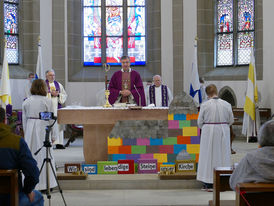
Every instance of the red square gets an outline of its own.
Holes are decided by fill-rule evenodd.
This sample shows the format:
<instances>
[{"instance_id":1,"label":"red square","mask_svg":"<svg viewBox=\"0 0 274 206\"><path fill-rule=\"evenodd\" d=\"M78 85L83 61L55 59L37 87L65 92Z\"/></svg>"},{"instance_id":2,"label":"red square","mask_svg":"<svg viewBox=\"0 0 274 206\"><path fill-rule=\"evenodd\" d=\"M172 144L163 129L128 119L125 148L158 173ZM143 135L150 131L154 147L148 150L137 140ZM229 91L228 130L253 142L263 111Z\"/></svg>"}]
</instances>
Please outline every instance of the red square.
<instances>
[{"instance_id":1,"label":"red square","mask_svg":"<svg viewBox=\"0 0 274 206\"><path fill-rule=\"evenodd\" d=\"M191 137L189 136L178 136L177 139L177 144L191 144Z\"/></svg>"},{"instance_id":2,"label":"red square","mask_svg":"<svg viewBox=\"0 0 274 206\"><path fill-rule=\"evenodd\" d=\"M118 174L134 174L135 169L134 164L134 160L118 160Z\"/></svg>"},{"instance_id":3,"label":"red square","mask_svg":"<svg viewBox=\"0 0 274 206\"><path fill-rule=\"evenodd\" d=\"M119 149L119 154L131 154L131 146L120 146Z\"/></svg>"},{"instance_id":4,"label":"red square","mask_svg":"<svg viewBox=\"0 0 274 206\"><path fill-rule=\"evenodd\" d=\"M160 153L173 154L174 152L174 148L173 150L174 146L172 145L160 145L159 147L159 151Z\"/></svg>"}]
</instances>

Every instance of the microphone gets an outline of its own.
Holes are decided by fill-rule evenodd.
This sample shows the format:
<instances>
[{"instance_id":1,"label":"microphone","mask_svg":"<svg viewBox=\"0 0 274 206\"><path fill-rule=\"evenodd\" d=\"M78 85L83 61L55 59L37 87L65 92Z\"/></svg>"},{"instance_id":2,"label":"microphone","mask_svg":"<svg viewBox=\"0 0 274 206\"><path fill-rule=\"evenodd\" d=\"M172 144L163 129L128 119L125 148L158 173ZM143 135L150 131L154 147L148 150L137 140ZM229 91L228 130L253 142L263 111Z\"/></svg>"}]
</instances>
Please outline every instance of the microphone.
<instances>
[{"instance_id":1,"label":"microphone","mask_svg":"<svg viewBox=\"0 0 274 206\"><path fill-rule=\"evenodd\" d=\"M139 97L139 105L137 106L141 106L141 96L136 87L134 83L134 87Z\"/></svg>"}]
</instances>

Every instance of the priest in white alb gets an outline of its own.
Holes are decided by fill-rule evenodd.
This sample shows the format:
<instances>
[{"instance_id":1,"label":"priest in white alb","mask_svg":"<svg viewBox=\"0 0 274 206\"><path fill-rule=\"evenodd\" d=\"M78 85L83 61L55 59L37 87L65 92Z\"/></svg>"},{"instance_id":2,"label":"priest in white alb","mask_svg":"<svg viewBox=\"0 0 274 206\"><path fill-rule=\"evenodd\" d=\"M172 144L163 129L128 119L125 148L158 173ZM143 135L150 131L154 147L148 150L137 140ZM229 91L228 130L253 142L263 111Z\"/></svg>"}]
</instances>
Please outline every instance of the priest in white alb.
<instances>
[{"instance_id":1,"label":"priest in white alb","mask_svg":"<svg viewBox=\"0 0 274 206\"><path fill-rule=\"evenodd\" d=\"M230 146L230 126L234 121L234 119L231 105L227 102L217 97L218 92L215 85L212 84L206 87L206 93L208 97L208 101L201 104L200 111L198 119L198 126L202 129L201 136L200 150L197 175L197 180L203 182L203 190L212 191L213 187L213 171L215 167L231 167L230 156L231 151Z\"/></svg>"},{"instance_id":2,"label":"priest in white alb","mask_svg":"<svg viewBox=\"0 0 274 206\"><path fill-rule=\"evenodd\" d=\"M57 110L61 108L62 108L62 104L64 104L67 98L67 94L62 84L56 81L55 80L55 74L54 70L50 70L46 71L46 83L48 91L47 97L50 99L51 99L53 105L54 111L54 116L58 117L57 116ZM54 126L55 132L57 136L52 138L55 139L54 145L55 144L56 145L56 149L65 149L64 144L64 126L62 125L57 124L57 121Z\"/></svg>"},{"instance_id":3,"label":"priest in white alb","mask_svg":"<svg viewBox=\"0 0 274 206\"><path fill-rule=\"evenodd\" d=\"M155 75L153 78L153 85L149 86L146 90L146 99L147 105L152 104L153 104L157 107L168 107L172 101L173 100L173 96L170 90L167 86L162 84L162 80L160 75Z\"/></svg>"}]
</instances>

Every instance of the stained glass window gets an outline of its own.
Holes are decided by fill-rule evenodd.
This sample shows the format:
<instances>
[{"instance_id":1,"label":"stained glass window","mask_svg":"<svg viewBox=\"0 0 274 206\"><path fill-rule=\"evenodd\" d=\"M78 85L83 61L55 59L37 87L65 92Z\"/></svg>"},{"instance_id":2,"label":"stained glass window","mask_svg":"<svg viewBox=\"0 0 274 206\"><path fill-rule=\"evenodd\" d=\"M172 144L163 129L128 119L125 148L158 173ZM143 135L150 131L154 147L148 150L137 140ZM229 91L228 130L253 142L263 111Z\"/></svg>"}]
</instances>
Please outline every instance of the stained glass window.
<instances>
[{"instance_id":1,"label":"stained glass window","mask_svg":"<svg viewBox=\"0 0 274 206\"><path fill-rule=\"evenodd\" d=\"M120 0L83 0L83 49L84 53L83 58L85 66L101 65L103 63L107 63L111 65L120 65L120 59L122 55L130 55L132 65L145 65L146 61L146 31L145 0L130 0L126 1ZM128 17L125 20L124 17Z\"/></svg>"},{"instance_id":2,"label":"stained glass window","mask_svg":"<svg viewBox=\"0 0 274 206\"><path fill-rule=\"evenodd\" d=\"M217 10L216 14L217 18L216 31L217 31L216 36L216 62L217 66L245 65L250 63L250 57L251 49L253 49L254 43L254 0L217 0ZM237 9L235 12L233 4L237 5ZM237 30L233 30L234 27Z\"/></svg>"},{"instance_id":3,"label":"stained glass window","mask_svg":"<svg viewBox=\"0 0 274 206\"><path fill-rule=\"evenodd\" d=\"M18 33L18 0L5 0L4 3L4 29L5 37L7 41L7 59L10 64L18 64L19 62L19 57L18 40L19 42Z\"/></svg>"}]
</instances>

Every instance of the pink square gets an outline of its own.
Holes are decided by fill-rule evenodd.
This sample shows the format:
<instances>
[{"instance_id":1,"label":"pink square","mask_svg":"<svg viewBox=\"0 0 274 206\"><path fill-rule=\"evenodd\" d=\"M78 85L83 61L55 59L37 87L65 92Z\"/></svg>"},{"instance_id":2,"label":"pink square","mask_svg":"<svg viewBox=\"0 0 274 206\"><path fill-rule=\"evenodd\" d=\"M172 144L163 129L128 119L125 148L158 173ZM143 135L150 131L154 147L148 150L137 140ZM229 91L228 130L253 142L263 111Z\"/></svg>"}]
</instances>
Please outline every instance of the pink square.
<instances>
[{"instance_id":1,"label":"pink square","mask_svg":"<svg viewBox=\"0 0 274 206\"><path fill-rule=\"evenodd\" d=\"M179 121L177 120L169 120L168 123L168 129L179 129Z\"/></svg>"},{"instance_id":2,"label":"pink square","mask_svg":"<svg viewBox=\"0 0 274 206\"><path fill-rule=\"evenodd\" d=\"M138 172L139 174L146 173L158 173L157 164L157 160L155 159L142 159L144 160L139 159L138 162Z\"/></svg>"},{"instance_id":3,"label":"pink square","mask_svg":"<svg viewBox=\"0 0 274 206\"><path fill-rule=\"evenodd\" d=\"M138 138L137 141L137 145L150 145L150 139L146 138Z\"/></svg>"},{"instance_id":4,"label":"pink square","mask_svg":"<svg viewBox=\"0 0 274 206\"><path fill-rule=\"evenodd\" d=\"M153 154L141 154L140 157L140 159L153 159Z\"/></svg>"}]
</instances>

